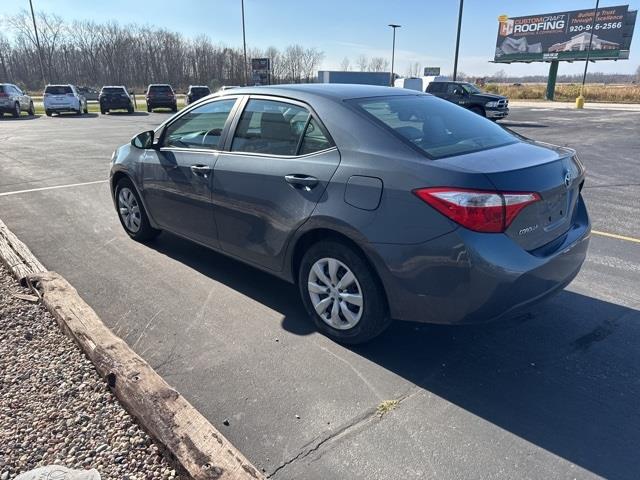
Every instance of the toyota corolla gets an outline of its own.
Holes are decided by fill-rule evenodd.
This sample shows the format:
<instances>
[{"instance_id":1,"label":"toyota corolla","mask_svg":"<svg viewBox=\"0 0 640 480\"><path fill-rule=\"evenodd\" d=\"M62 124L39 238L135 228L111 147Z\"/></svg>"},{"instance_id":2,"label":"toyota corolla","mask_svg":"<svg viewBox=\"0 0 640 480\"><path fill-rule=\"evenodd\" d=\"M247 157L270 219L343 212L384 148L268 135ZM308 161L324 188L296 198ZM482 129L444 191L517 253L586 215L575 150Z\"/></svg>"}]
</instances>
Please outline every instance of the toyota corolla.
<instances>
[{"instance_id":1,"label":"toyota corolla","mask_svg":"<svg viewBox=\"0 0 640 480\"><path fill-rule=\"evenodd\" d=\"M361 343L381 333L393 319L449 324L475 323L512 316L567 285L577 274L585 258L590 236L590 223L581 193L586 171L573 150L528 140L460 107L430 95L407 90L371 86L311 84L234 89L203 98L166 121L156 130L143 132L113 153L110 181L115 206L125 232L135 240L148 241L165 230L235 258L298 285L303 304L321 332L342 343Z\"/></svg>"}]
</instances>

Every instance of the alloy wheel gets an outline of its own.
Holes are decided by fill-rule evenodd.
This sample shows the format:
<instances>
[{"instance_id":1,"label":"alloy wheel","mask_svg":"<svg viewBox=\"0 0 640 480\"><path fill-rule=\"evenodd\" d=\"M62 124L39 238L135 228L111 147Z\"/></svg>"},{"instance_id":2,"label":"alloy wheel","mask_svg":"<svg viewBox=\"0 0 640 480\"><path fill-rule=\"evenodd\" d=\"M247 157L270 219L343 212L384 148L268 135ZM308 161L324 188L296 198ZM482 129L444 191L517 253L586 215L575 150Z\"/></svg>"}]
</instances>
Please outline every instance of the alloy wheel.
<instances>
[{"instance_id":1,"label":"alloy wheel","mask_svg":"<svg viewBox=\"0 0 640 480\"><path fill-rule=\"evenodd\" d=\"M363 314L364 308L362 290L354 273L342 262L334 258L321 258L315 262L309 272L307 288L311 301L316 312L325 323L334 328L340 330L350 329L357 325Z\"/></svg>"},{"instance_id":2,"label":"alloy wheel","mask_svg":"<svg viewBox=\"0 0 640 480\"><path fill-rule=\"evenodd\" d=\"M141 216L140 207L134 194L127 186L120 189L118 196L118 208L120 216L125 226L130 232L135 233L140 229L141 223Z\"/></svg>"}]
</instances>

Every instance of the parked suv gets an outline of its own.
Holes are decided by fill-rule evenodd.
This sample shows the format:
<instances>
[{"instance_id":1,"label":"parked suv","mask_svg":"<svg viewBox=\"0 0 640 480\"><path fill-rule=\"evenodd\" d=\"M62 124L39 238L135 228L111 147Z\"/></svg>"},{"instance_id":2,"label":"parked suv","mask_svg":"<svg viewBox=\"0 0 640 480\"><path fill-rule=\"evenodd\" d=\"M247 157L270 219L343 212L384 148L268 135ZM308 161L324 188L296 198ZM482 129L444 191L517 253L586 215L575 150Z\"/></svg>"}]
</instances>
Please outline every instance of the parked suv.
<instances>
[{"instance_id":1,"label":"parked suv","mask_svg":"<svg viewBox=\"0 0 640 480\"><path fill-rule=\"evenodd\" d=\"M170 108L173 112L177 112L177 104L176 97L171 85L165 84L149 84L146 94L147 111L150 112L157 108Z\"/></svg>"},{"instance_id":2,"label":"parked suv","mask_svg":"<svg viewBox=\"0 0 640 480\"><path fill-rule=\"evenodd\" d=\"M15 117L19 117L22 110L26 110L31 117L35 112L33 102L30 96L26 95L20 88L13 84L4 83L0 83L0 116L4 115L4 113L10 113Z\"/></svg>"},{"instance_id":3,"label":"parked suv","mask_svg":"<svg viewBox=\"0 0 640 480\"><path fill-rule=\"evenodd\" d=\"M62 85L47 85L44 92L43 101L46 115L50 117L53 113L72 112L80 115L88 113L87 101L84 96L80 94L74 85L68 84Z\"/></svg>"},{"instance_id":4,"label":"parked suv","mask_svg":"<svg viewBox=\"0 0 640 480\"><path fill-rule=\"evenodd\" d=\"M487 118L495 120L506 117L509 113L507 97L483 92L474 85L466 82L439 81L431 82L427 87L426 92L447 100L472 111Z\"/></svg>"},{"instance_id":5,"label":"parked suv","mask_svg":"<svg viewBox=\"0 0 640 480\"><path fill-rule=\"evenodd\" d=\"M187 105L192 103L210 94L211 92L208 86L193 86L193 85L189 87L187 94L185 102Z\"/></svg>"},{"instance_id":6,"label":"parked suv","mask_svg":"<svg viewBox=\"0 0 640 480\"><path fill-rule=\"evenodd\" d=\"M124 86L103 86L100 92L99 97L100 110L101 114L105 114L112 110L125 109L130 114L134 112L134 105L133 100Z\"/></svg>"}]
</instances>

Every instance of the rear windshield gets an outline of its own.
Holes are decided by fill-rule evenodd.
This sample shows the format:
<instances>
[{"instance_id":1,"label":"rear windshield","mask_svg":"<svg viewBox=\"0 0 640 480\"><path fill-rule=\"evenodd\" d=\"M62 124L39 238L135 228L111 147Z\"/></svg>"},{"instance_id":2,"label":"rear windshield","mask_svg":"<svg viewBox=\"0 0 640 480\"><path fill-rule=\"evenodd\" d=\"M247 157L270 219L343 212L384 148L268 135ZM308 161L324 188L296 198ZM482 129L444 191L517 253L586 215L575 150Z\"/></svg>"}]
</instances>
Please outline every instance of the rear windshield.
<instances>
[{"instance_id":1,"label":"rear windshield","mask_svg":"<svg viewBox=\"0 0 640 480\"><path fill-rule=\"evenodd\" d=\"M352 101L368 115L422 151L431 158L436 159L444 157L464 154L497 147L517 142L516 137L494 123L468 110L433 96L424 95L398 96L357 99Z\"/></svg>"},{"instance_id":2,"label":"rear windshield","mask_svg":"<svg viewBox=\"0 0 640 480\"><path fill-rule=\"evenodd\" d=\"M125 91L123 88L119 87L106 87L102 89L102 93L125 93Z\"/></svg>"},{"instance_id":3,"label":"rear windshield","mask_svg":"<svg viewBox=\"0 0 640 480\"><path fill-rule=\"evenodd\" d=\"M5 93L5 87L2 85L0 85L0 93Z\"/></svg>"},{"instance_id":4,"label":"rear windshield","mask_svg":"<svg viewBox=\"0 0 640 480\"><path fill-rule=\"evenodd\" d=\"M210 91L208 87L192 87L191 90L192 93L199 94L208 94Z\"/></svg>"},{"instance_id":5,"label":"rear windshield","mask_svg":"<svg viewBox=\"0 0 640 480\"><path fill-rule=\"evenodd\" d=\"M47 86L45 89L45 93L56 95L60 95L73 93L71 87L67 85L67 86L62 85L58 86L53 85L51 86Z\"/></svg>"},{"instance_id":6,"label":"rear windshield","mask_svg":"<svg viewBox=\"0 0 640 480\"><path fill-rule=\"evenodd\" d=\"M150 86L149 89L149 91L151 91L159 93L171 93L172 91L171 87L169 86Z\"/></svg>"}]
</instances>

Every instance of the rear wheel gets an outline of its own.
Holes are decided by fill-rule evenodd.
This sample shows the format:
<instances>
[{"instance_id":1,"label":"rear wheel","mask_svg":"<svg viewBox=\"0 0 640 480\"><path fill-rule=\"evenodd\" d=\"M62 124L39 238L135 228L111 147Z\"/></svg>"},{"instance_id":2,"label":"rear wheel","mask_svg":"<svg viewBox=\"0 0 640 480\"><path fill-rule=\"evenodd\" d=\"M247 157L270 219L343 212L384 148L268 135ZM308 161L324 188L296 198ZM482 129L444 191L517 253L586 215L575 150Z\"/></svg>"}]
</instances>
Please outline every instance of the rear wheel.
<instances>
[{"instance_id":1,"label":"rear wheel","mask_svg":"<svg viewBox=\"0 0 640 480\"><path fill-rule=\"evenodd\" d=\"M84 114L88 114L88 105L89 104L85 103L84 112Z\"/></svg>"},{"instance_id":2,"label":"rear wheel","mask_svg":"<svg viewBox=\"0 0 640 480\"><path fill-rule=\"evenodd\" d=\"M78 109L74 112L78 115L82 115L83 112L82 105L81 101L79 101Z\"/></svg>"},{"instance_id":3,"label":"rear wheel","mask_svg":"<svg viewBox=\"0 0 640 480\"><path fill-rule=\"evenodd\" d=\"M321 241L311 246L303 256L298 274L299 288L303 303L319 330L336 341L347 344L356 344L365 342L380 334L387 328L391 321L388 311L385 293L375 273L360 253L347 244L337 241Z\"/></svg>"},{"instance_id":4,"label":"rear wheel","mask_svg":"<svg viewBox=\"0 0 640 480\"><path fill-rule=\"evenodd\" d=\"M50 117L52 116L52 112L49 110L45 110L45 112L46 116Z\"/></svg>"},{"instance_id":5,"label":"rear wheel","mask_svg":"<svg viewBox=\"0 0 640 480\"><path fill-rule=\"evenodd\" d=\"M35 114L35 108L33 102L31 101L29 105L28 114L30 116L34 116Z\"/></svg>"},{"instance_id":6,"label":"rear wheel","mask_svg":"<svg viewBox=\"0 0 640 480\"><path fill-rule=\"evenodd\" d=\"M129 105L128 110L127 108L127 112L130 114L133 114L134 113L134 109L133 105Z\"/></svg>"},{"instance_id":7,"label":"rear wheel","mask_svg":"<svg viewBox=\"0 0 640 480\"><path fill-rule=\"evenodd\" d=\"M175 112L177 112L177 104L174 104L172 107L172 111Z\"/></svg>"},{"instance_id":8,"label":"rear wheel","mask_svg":"<svg viewBox=\"0 0 640 480\"><path fill-rule=\"evenodd\" d=\"M147 108L147 112L150 113L151 113L153 109L152 107L148 105Z\"/></svg>"},{"instance_id":9,"label":"rear wheel","mask_svg":"<svg viewBox=\"0 0 640 480\"><path fill-rule=\"evenodd\" d=\"M108 112L108 109L102 108L101 106L100 113L104 115L105 114Z\"/></svg>"},{"instance_id":10,"label":"rear wheel","mask_svg":"<svg viewBox=\"0 0 640 480\"><path fill-rule=\"evenodd\" d=\"M14 109L12 113L13 117L16 118L20 116L21 112L20 104L17 101L14 106Z\"/></svg>"},{"instance_id":11,"label":"rear wheel","mask_svg":"<svg viewBox=\"0 0 640 480\"><path fill-rule=\"evenodd\" d=\"M151 240L159 234L160 230L155 229L151 226L141 201L131 181L127 178L123 178L117 183L115 191L116 204L120 221L127 234L132 238L138 241L144 241Z\"/></svg>"}]
</instances>

